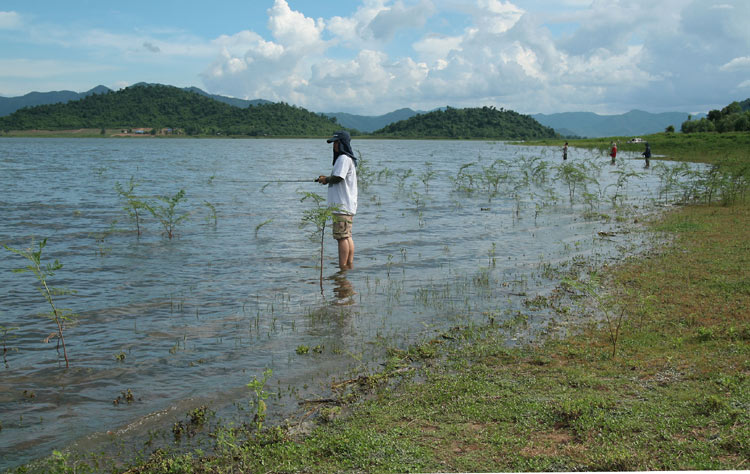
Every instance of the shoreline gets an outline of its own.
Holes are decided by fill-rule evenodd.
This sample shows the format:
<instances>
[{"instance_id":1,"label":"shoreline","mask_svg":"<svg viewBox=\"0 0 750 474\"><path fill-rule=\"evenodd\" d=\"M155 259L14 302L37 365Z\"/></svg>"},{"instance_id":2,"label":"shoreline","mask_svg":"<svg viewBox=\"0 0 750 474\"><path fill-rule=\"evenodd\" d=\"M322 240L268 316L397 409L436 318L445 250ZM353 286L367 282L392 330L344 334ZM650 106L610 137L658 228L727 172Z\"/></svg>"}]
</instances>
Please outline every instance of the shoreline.
<instances>
[{"instance_id":1,"label":"shoreline","mask_svg":"<svg viewBox=\"0 0 750 474\"><path fill-rule=\"evenodd\" d=\"M496 325L460 328L404 351L392 353L383 372L364 375L346 384L352 400L321 403L316 410L321 423L303 439L278 426L258 431L250 425L216 429L231 441L212 456L189 453L158 451L146 463L132 468L130 472L220 472L239 468L261 469L254 457L280 471L314 465L316 472L336 471L336 466L375 471L492 470L637 470L690 468L691 464L656 465L638 448L647 449L645 443L592 453L602 435L607 442L617 443L616 428L653 436L647 417L641 415L630 426L621 413L633 414L642 394L675 395L676 404L690 402L688 413L671 421L678 423L689 415L707 417L702 429L726 425L724 418L732 422L724 433L709 432L699 443L724 438L720 449L729 450L729 458L714 464L694 464L701 469L735 469L747 448L731 428L744 419L733 407L746 405L748 365L737 364L738 372L727 373L732 396L694 384L695 396L687 392L671 393L672 384L684 382L691 366L681 348L726 340L741 347L750 333L746 321L732 331L716 329L696 316L677 325L688 335L659 334L656 346L646 333L639 343L634 332L643 331L649 316L668 316L671 301L662 308L651 298L658 296L642 286L636 294L622 293L635 309L623 326L623 330L615 357L608 357L612 335L604 327L581 323L570 337L510 349ZM747 258L747 247L742 247L742 236L747 234L747 204L732 207L692 206L672 211L653 226L654 231L676 233L677 238L659 249L607 270L609 295L613 287L627 289L644 278L644 271L631 270L631 266L648 265L661 276L653 285L674 276L659 264L675 250L673 269L681 270L690 255L679 236L718 227L739 235L734 253ZM575 279L561 277L560 290L588 300L593 298L571 284ZM48 462L63 466L76 466L74 456L62 453ZM684 444L692 430L661 427ZM662 351L666 340L675 365L659 352L640 357L649 350ZM743 289L741 278L728 284L729 294ZM675 322L664 320L652 329L674 329ZM491 461L509 464L487 464L485 453L498 451ZM667 446L667 440L646 437L648 441ZM705 453L699 452L694 462L706 462ZM721 218L731 221L719 226L712 220ZM340 412L352 409L348 416L340 417ZM508 452L516 458L503 459ZM659 406L659 399L648 400Z\"/></svg>"},{"instance_id":2,"label":"shoreline","mask_svg":"<svg viewBox=\"0 0 750 474\"><path fill-rule=\"evenodd\" d=\"M341 469L376 471L516 471L740 469L747 458L748 413L737 409L750 403L750 366L747 362L750 319L736 317L731 327L721 315L673 315L663 310L677 304L705 304L705 291L683 302L661 288L679 288L688 280L703 288L711 288L687 272L669 272L721 251L724 257L714 263L735 268L728 276L740 279L749 254L736 262L737 247L748 241L750 206L690 206L673 210L650 223L651 231L673 236L666 244L605 270L609 291L625 299L632 310L623 323L615 357L611 357L612 339L605 324L581 324L565 337L553 337L542 343L510 348L505 344L505 335L495 324L455 329L425 343L391 355L384 370L349 380L340 399L314 402L317 422L290 430L281 425L257 431L252 424L215 429L231 439L229 445L208 456L199 451L158 450L125 472L233 472L238 469L282 471L313 468L313 472L331 472ZM732 244L718 241L717 220L729 224ZM750 305L750 294L738 295L735 312ZM73 465L73 459L63 456L62 465ZM736 293L732 285L720 295ZM712 269L705 269L705 278L714 275Z\"/></svg>"}]
</instances>

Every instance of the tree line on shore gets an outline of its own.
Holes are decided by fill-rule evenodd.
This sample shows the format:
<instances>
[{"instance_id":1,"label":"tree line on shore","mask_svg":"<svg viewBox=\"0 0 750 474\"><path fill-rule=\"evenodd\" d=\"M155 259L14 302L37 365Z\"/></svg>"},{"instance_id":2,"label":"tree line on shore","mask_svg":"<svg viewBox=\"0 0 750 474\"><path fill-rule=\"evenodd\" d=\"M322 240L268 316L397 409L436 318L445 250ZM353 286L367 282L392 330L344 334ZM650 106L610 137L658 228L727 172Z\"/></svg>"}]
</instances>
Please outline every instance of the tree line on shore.
<instances>
[{"instance_id":1,"label":"tree line on shore","mask_svg":"<svg viewBox=\"0 0 750 474\"><path fill-rule=\"evenodd\" d=\"M257 105L245 108L235 107L198 94L171 86L143 84L101 94L95 94L77 101L23 108L6 117L0 117L0 129L7 131L14 130L61 130L85 128L99 129L164 128L181 129L188 135L289 136L323 136L331 134L340 127L335 120L282 102Z\"/></svg>"},{"instance_id":2,"label":"tree line on shore","mask_svg":"<svg viewBox=\"0 0 750 474\"><path fill-rule=\"evenodd\" d=\"M0 117L0 131L95 129L142 129L155 130L172 129L191 136L260 136L295 137L327 136L344 127L336 119L281 102L253 105L246 108L236 107L193 92L171 86L148 84L139 84L122 90L95 94L76 101L23 108L5 117ZM473 138L518 140L538 138L554 138L558 136L552 128L543 126L532 117L512 111L490 107L458 109L449 108L418 115L407 120L394 123L371 134L377 137L420 138ZM356 130L349 130L354 135L363 135Z\"/></svg>"},{"instance_id":3,"label":"tree line on shore","mask_svg":"<svg viewBox=\"0 0 750 474\"><path fill-rule=\"evenodd\" d=\"M10 115L0 118L0 131L96 129L144 129L155 130L172 129L191 136L308 137L326 136L343 127L335 118L281 102L236 107L192 91L158 84L138 84L121 90L96 93L79 100L61 103L22 108ZM404 138L431 138L521 140L534 140L561 137L554 129L541 124L531 116L520 114L514 111L485 106L480 108L447 108L417 115L407 119L392 123L371 133L373 137ZM681 128L682 133L750 131L750 98L740 102L733 102L720 110L711 110L707 117L683 122ZM362 135L358 130L348 129L354 135ZM672 126L666 131L674 131Z\"/></svg>"},{"instance_id":4,"label":"tree line on shore","mask_svg":"<svg viewBox=\"0 0 750 474\"><path fill-rule=\"evenodd\" d=\"M720 110L711 110L706 117L696 120L689 120L682 123L681 130L683 133L706 132L720 132L718 133L750 131L750 98L740 102L735 101Z\"/></svg>"}]
</instances>

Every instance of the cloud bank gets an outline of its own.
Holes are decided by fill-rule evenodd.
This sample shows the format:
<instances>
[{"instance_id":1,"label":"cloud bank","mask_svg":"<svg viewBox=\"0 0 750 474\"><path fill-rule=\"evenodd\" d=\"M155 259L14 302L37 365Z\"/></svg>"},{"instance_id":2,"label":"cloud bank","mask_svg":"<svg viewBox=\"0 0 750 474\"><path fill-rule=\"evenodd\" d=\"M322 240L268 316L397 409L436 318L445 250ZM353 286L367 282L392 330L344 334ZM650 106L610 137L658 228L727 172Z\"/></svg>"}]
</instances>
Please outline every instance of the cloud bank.
<instances>
[{"instance_id":1,"label":"cloud bank","mask_svg":"<svg viewBox=\"0 0 750 474\"><path fill-rule=\"evenodd\" d=\"M406 106L423 110L443 105L461 106L496 105L530 113L584 110L615 113L636 108L654 111L725 102L727 90L741 94L750 69L747 53L750 49L750 3L745 0L706 1L662 0L597 1L553 14L529 11L509 1L485 0L466 2L365 0L352 16L315 20L291 9L285 0L276 0L268 11L270 39L248 31L217 40L231 42L201 75L207 89L236 97L282 100L316 110L378 114ZM429 30L450 14L461 15L467 20L463 30L450 34ZM395 53L390 44L407 30L419 31L419 36Z\"/></svg>"},{"instance_id":2,"label":"cloud bank","mask_svg":"<svg viewBox=\"0 0 750 474\"><path fill-rule=\"evenodd\" d=\"M51 24L37 24L15 12L0 12L0 37L22 33L31 44L86 51L89 65L122 72L109 83L126 84L141 81L200 86L212 93L248 99L282 101L317 111L381 114L403 107L425 110L447 105L458 107L492 105L526 113L588 110L601 113L620 113L631 110L700 112L746 97L750 90L750 2L743 0L563 0L553 2L538 0L362 0L344 15L314 18L292 8L287 0L267 0L266 30L256 27L209 37L177 28L160 30L136 28L120 33L102 28L79 29ZM12 77L32 69L33 60L4 58L5 63L21 65ZM50 77L58 71L47 68ZM70 63L84 64L83 58ZM60 71L72 75L68 67Z\"/></svg>"}]
</instances>

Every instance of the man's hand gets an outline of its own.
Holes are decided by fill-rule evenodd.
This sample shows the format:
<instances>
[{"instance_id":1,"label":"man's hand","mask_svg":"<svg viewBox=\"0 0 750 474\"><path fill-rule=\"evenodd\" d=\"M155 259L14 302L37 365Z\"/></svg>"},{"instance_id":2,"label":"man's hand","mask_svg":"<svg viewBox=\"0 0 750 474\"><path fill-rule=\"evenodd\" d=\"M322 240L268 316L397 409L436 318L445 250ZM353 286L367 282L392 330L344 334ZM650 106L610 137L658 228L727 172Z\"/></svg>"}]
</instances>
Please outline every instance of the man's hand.
<instances>
[{"instance_id":1,"label":"man's hand","mask_svg":"<svg viewBox=\"0 0 750 474\"><path fill-rule=\"evenodd\" d=\"M327 177L322 175L321 174L317 180L317 182L324 185L327 184Z\"/></svg>"}]
</instances>

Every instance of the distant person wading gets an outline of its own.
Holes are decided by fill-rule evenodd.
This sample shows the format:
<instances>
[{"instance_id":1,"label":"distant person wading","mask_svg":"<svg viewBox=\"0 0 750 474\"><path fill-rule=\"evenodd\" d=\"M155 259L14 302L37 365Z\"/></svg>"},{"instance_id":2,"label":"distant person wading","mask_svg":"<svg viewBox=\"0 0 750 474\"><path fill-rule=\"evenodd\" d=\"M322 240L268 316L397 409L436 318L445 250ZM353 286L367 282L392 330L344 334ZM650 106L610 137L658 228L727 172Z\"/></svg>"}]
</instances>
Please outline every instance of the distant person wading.
<instances>
[{"instance_id":1,"label":"distant person wading","mask_svg":"<svg viewBox=\"0 0 750 474\"><path fill-rule=\"evenodd\" d=\"M354 156L351 146L351 139L349 133L345 131L338 131L326 142L333 143L333 168L330 176L320 175L317 181L321 184L328 185L328 205L336 209L333 214L333 237L338 243L339 269L347 270L352 268L355 248L352 236L353 217L356 213L358 192L357 187L357 175L356 170L357 160Z\"/></svg>"},{"instance_id":2,"label":"distant person wading","mask_svg":"<svg viewBox=\"0 0 750 474\"><path fill-rule=\"evenodd\" d=\"M611 164L614 165L616 163L617 147L616 143L612 141L612 145L610 153L611 160Z\"/></svg>"}]
</instances>

